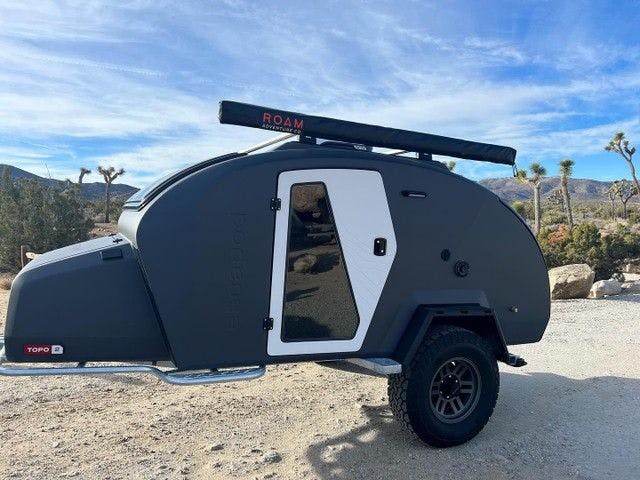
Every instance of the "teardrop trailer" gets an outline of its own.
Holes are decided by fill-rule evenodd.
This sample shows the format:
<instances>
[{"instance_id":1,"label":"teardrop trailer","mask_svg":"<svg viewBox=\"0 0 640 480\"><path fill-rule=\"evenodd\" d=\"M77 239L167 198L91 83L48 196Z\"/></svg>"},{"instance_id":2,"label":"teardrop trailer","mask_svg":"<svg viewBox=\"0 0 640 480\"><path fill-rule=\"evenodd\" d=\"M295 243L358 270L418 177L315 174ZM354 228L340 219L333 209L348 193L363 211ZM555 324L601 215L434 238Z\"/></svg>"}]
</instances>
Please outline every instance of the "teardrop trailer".
<instances>
[{"instance_id":1,"label":"teardrop trailer","mask_svg":"<svg viewBox=\"0 0 640 480\"><path fill-rule=\"evenodd\" d=\"M466 442L481 430L493 412L499 388L498 360L516 367L526 364L506 346L540 341L550 317L550 301L546 267L535 238L522 219L494 194L431 159L432 154L514 165L516 151L511 148L224 101L220 105L220 122L284 132L276 139L188 167L136 193L126 203L119 221L119 233L46 253L29 263L13 281L4 336L0 340L0 376L147 373L178 386L254 379L263 375L267 365L289 362L317 362L324 366L388 377L389 401L396 417L431 446L450 446ZM398 150L375 154L372 146ZM396 155L405 152L417 153L417 158ZM275 144L269 152L254 153Z\"/></svg>"}]
</instances>

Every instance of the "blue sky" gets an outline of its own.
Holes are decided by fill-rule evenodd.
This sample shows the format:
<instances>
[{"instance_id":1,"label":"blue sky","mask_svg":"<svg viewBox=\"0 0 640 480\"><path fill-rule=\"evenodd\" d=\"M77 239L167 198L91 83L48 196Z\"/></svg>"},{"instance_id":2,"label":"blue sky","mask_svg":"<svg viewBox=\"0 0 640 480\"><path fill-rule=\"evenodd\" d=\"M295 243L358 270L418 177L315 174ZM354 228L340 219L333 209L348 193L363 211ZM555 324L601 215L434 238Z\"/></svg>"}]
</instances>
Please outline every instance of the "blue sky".
<instances>
[{"instance_id":1,"label":"blue sky","mask_svg":"<svg viewBox=\"0 0 640 480\"><path fill-rule=\"evenodd\" d=\"M391 1L261 2L226 1L30 2L8 0L0 3L0 162L58 178L75 177L79 166L111 165L128 170L122 181L141 186L172 170L221 153L236 150L269 137L269 132L217 124L217 103L224 98L299 111L508 145L517 148L520 168L535 160L555 174L558 160L569 156L576 161L575 176L604 179L628 177L627 164L602 148L615 131L622 130L640 145L640 3L632 1L406 2ZM460 160L458 172L475 179L511 174L509 167Z\"/></svg>"}]
</instances>

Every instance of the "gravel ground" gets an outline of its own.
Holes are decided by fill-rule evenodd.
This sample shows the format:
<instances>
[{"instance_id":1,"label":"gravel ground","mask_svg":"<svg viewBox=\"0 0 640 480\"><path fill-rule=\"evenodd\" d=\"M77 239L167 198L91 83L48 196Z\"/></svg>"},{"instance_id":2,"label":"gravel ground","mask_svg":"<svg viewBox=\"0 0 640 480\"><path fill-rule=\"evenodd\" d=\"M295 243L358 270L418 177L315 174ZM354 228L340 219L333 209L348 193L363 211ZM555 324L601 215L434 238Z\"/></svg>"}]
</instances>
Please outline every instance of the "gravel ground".
<instances>
[{"instance_id":1,"label":"gravel ground","mask_svg":"<svg viewBox=\"0 0 640 480\"><path fill-rule=\"evenodd\" d=\"M542 343L512 348L530 363L520 370L502 366L502 389L493 417L480 435L463 446L443 450L426 447L393 421L386 403L386 380L339 372L314 365L271 366L265 378L253 382L204 387L171 387L139 375L102 378L0 379L0 474L1 478L164 479L454 479L636 479L640 464L640 296L621 296L608 299L553 302L551 322ZM0 324L3 320L8 292L0 291Z\"/></svg>"}]
</instances>

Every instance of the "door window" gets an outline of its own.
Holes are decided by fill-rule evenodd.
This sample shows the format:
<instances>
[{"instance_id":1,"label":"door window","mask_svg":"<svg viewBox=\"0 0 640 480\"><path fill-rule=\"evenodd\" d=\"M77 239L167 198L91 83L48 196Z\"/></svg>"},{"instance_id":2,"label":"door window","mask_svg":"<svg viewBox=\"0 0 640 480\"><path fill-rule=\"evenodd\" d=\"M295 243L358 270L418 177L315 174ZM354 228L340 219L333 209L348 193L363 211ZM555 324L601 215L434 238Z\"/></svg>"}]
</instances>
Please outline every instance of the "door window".
<instances>
[{"instance_id":1,"label":"door window","mask_svg":"<svg viewBox=\"0 0 640 480\"><path fill-rule=\"evenodd\" d=\"M346 340L354 338L359 322L359 318L325 183L318 182L292 185L290 193L288 243L287 247L284 301L281 339L285 342L324 340Z\"/></svg>"}]
</instances>

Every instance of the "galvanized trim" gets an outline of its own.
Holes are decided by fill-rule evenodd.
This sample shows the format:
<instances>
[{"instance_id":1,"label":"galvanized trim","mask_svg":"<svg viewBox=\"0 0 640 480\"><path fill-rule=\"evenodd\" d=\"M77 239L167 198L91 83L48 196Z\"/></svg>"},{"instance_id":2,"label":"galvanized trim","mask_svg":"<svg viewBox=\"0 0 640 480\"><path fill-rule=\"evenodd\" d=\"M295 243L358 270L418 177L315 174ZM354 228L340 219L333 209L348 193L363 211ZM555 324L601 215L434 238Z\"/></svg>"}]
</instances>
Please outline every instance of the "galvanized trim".
<instances>
[{"instance_id":1,"label":"galvanized trim","mask_svg":"<svg viewBox=\"0 0 640 480\"><path fill-rule=\"evenodd\" d=\"M81 375L125 374L138 373L150 374L169 384L178 385L198 385L250 380L262 377L266 372L266 367L260 366L240 369L191 371L163 370L151 365L122 365L86 366L82 364L72 367L37 367L7 366L6 357L4 353L4 338L0 336L0 376L8 376L12 377L23 376L48 376Z\"/></svg>"}]
</instances>

